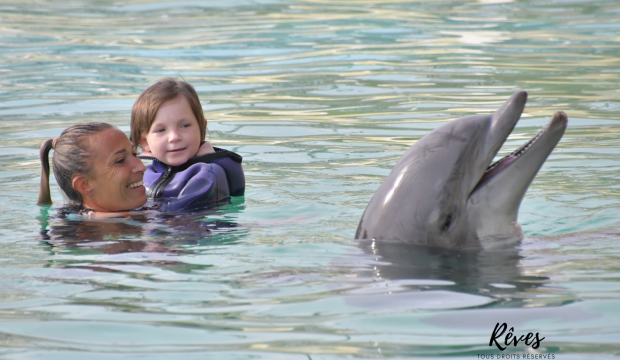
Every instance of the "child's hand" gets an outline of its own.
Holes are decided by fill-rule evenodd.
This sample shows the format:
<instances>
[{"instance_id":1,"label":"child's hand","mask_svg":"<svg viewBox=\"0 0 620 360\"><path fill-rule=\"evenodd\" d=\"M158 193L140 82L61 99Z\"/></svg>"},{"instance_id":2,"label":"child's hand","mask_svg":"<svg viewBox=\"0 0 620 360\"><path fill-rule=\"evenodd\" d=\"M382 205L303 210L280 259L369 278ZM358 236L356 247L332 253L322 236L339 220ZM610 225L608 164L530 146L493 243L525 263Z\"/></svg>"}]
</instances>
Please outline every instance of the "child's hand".
<instances>
[{"instance_id":1,"label":"child's hand","mask_svg":"<svg viewBox=\"0 0 620 360\"><path fill-rule=\"evenodd\" d=\"M199 149L196 155L201 155L209 153L215 152L214 148L213 147L210 143L211 142L206 141Z\"/></svg>"}]
</instances>

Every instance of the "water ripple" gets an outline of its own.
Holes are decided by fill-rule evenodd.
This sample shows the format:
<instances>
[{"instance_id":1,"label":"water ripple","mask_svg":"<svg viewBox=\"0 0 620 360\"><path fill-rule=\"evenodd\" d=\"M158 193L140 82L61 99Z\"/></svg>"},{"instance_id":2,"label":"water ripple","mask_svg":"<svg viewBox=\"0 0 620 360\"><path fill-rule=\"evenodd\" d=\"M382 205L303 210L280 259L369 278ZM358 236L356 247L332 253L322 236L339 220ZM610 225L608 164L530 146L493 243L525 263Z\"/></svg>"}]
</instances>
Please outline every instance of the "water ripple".
<instances>
[{"instance_id":1,"label":"water ripple","mask_svg":"<svg viewBox=\"0 0 620 360\"><path fill-rule=\"evenodd\" d=\"M182 352L184 357L244 359L445 356L471 357L488 352L488 335L497 321L510 321L521 332L538 331L546 337L544 353L604 358L618 352L618 235L612 230L620 219L618 170L620 47L617 1L580 2L567 0L375 1L282 0L73 2L59 4L31 0L0 3L0 193L4 204L0 219L0 358L134 357L169 358ZM457 257L407 248L385 249L381 255L351 241L364 206L402 153L425 133L454 118L493 111L510 95L521 88L530 94L523 117L498 157L515 149L544 125L557 109L569 115L569 129L532 184L518 216L527 235L552 235L543 240L527 239L517 253ZM98 222L60 217L54 210L33 206L38 193L38 145L71 124L87 121L107 121L127 132L132 103L147 86L164 76L183 77L197 88L205 111L213 144L242 153L248 182L246 196L218 210L199 214ZM53 183L53 200L60 205L62 197Z\"/></svg>"}]
</instances>

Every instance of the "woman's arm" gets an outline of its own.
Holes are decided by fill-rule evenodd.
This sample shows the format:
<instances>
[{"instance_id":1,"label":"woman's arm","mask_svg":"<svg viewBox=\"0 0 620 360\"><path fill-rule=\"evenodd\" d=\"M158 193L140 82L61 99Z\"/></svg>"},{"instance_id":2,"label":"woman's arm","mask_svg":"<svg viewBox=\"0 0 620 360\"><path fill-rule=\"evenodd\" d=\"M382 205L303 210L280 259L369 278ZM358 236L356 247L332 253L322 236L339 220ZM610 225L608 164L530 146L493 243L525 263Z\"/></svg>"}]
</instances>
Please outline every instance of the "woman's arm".
<instances>
[{"instance_id":1,"label":"woman's arm","mask_svg":"<svg viewBox=\"0 0 620 360\"><path fill-rule=\"evenodd\" d=\"M90 219L102 219L119 218L123 217L128 218L134 215L140 215L155 212L154 210L140 210L136 211L114 212L104 212L88 211L82 215Z\"/></svg>"},{"instance_id":2,"label":"woman's arm","mask_svg":"<svg viewBox=\"0 0 620 360\"><path fill-rule=\"evenodd\" d=\"M205 141L204 144L202 144L198 151L196 155L202 155L215 152L214 148L213 147L210 143L209 141Z\"/></svg>"}]
</instances>

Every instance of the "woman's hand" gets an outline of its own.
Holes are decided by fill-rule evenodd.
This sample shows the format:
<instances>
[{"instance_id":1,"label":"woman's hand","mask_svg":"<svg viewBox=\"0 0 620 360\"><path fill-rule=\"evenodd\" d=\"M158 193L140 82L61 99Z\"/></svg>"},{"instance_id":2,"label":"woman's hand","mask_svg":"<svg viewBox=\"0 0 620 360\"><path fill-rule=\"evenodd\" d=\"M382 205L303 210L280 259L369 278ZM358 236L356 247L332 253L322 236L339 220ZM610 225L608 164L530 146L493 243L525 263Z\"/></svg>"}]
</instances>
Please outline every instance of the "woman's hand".
<instances>
[{"instance_id":1,"label":"woman's hand","mask_svg":"<svg viewBox=\"0 0 620 360\"><path fill-rule=\"evenodd\" d=\"M205 142L199 149L196 155L201 155L215 152L215 151L212 145L207 141L205 141Z\"/></svg>"}]
</instances>

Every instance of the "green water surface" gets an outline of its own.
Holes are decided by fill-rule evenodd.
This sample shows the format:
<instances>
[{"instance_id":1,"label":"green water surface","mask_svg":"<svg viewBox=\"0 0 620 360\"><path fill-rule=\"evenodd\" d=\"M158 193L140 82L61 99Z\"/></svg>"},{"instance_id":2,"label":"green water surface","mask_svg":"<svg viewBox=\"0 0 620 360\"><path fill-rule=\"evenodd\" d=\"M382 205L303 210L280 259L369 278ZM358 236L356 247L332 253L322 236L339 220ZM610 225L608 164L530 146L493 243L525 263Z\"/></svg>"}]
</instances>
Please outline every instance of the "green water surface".
<instances>
[{"instance_id":1,"label":"green water surface","mask_svg":"<svg viewBox=\"0 0 620 360\"><path fill-rule=\"evenodd\" d=\"M519 343L501 354L545 354L556 359L599 359L620 355L620 177L620 1L553 0L402 1L254 0L204 1L14 1L0 1L0 338L1 359L206 359L478 358L502 353L488 343L495 324L506 322L518 335L537 332L545 338L537 350ZM372 195L404 151L423 135L451 119L493 111L517 89L530 92L523 118L498 155L509 153L533 136L558 109L570 116L566 134L534 180L522 204L518 218L528 237L517 250L491 254L457 254L395 245L379 249L352 241L359 218ZM180 76L196 87L204 107L212 144L241 153L247 181L246 194L229 205L192 215L139 217L128 220L88 221L56 214L63 198L52 180L53 208L37 206L40 143L75 123L104 120L128 132L131 106L141 92L163 76Z\"/></svg>"}]
</instances>

